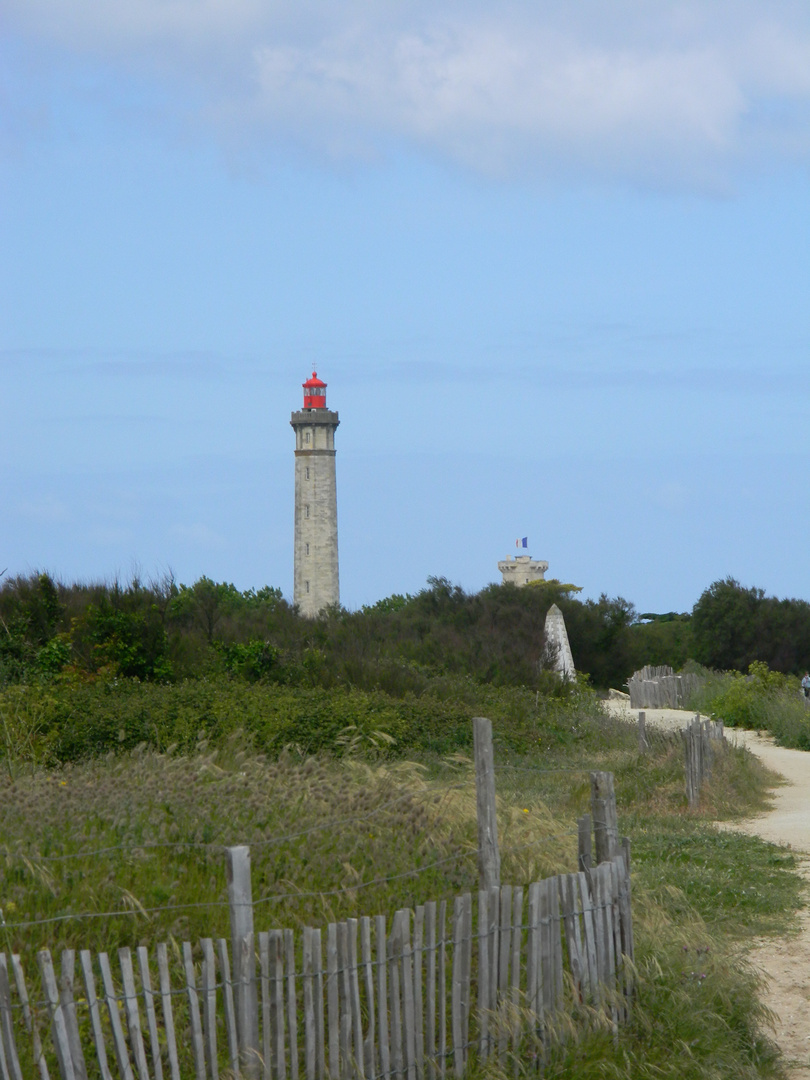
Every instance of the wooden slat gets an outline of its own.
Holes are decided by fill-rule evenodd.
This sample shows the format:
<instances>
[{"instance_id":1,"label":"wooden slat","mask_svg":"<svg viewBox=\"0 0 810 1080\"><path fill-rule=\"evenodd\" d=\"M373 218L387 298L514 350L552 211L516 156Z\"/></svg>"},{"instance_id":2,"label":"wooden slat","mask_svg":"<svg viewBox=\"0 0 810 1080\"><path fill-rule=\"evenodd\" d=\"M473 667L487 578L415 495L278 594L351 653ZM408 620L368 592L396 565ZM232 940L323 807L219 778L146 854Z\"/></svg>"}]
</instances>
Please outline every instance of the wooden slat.
<instances>
[{"instance_id":1,"label":"wooden slat","mask_svg":"<svg viewBox=\"0 0 810 1080\"><path fill-rule=\"evenodd\" d=\"M260 932L258 936L262 1026L263 1080L270 1080L272 1073L273 1024L271 1002L271 970L269 932Z\"/></svg>"},{"instance_id":2,"label":"wooden slat","mask_svg":"<svg viewBox=\"0 0 810 1080\"><path fill-rule=\"evenodd\" d=\"M279 929L269 931L268 939L269 943L271 1021L273 1040L272 1060L273 1074L277 1080L286 1080L286 1025L285 1021L283 931Z\"/></svg>"},{"instance_id":3,"label":"wooden slat","mask_svg":"<svg viewBox=\"0 0 810 1080\"><path fill-rule=\"evenodd\" d=\"M613 868L611 863L603 863L598 869L599 873L601 897L600 902L600 911L603 928L606 953L606 965L603 978L605 985L612 988L615 984L616 964L616 959L613 917L613 907L611 881Z\"/></svg>"},{"instance_id":4,"label":"wooden slat","mask_svg":"<svg viewBox=\"0 0 810 1080\"><path fill-rule=\"evenodd\" d=\"M488 893L487 934L489 945L489 985L490 991L489 1008L491 1015L491 1024L497 1006L498 994L499 966L499 935L500 913L500 886L491 886Z\"/></svg>"},{"instance_id":5,"label":"wooden slat","mask_svg":"<svg viewBox=\"0 0 810 1080\"><path fill-rule=\"evenodd\" d=\"M245 1080L258 1080L262 1067L262 1053L259 1037L258 981L256 975L256 950L254 933L251 931L238 939L238 957L234 956L234 996L240 1052L242 1058L241 1067ZM245 1015L243 1021L240 1007ZM237 971L241 973L237 980ZM240 987L245 991L242 995Z\"/></svg>"},{"instance_id":6,"label":"wooden slat","mask_svg":"<svg viewBox=\"0 0 810 1080\"><path fill-rule=\"evenodd\" d=\"M74 1072L77 1080L87 1080L87 1070L80 1038L74 992L75 962L75 950L67 949L62 952L62 969L60 981L60 995L69 1041Z\"/></svg>"},{"instance_id":7,"label":"wooden slat","mask_svg":"<svg viewBox=\"0 0 810 1080\"><path fill-rule=\"evenodd\" d=\"M437 932L438 949L437 962L438 996L438 1043L439 1075L443 1080L446 1075L448 1058L447 1027L447 940L446 932L447 922L447 900L442 900L439 905Z\"/></svg>"},{"instance_id":8,"label":"wooden slat","mask_svg":"<svg viewBox=\"0 0 810 1080\"><path fill-rule=\"evenodd\" d=\"M601 995L601 989L607 985L608 962L607 953L608 948L605 924L603 897L603 873L598 865L592 872L591 879L593 894L593 916L596 944L597 976Z\"/></svg>"},{"instance_id":9,"label":"wooden slat","mask_svg":"<svg viewBox=\"0 0 810 1080\"><path fill-rule=\"evenodd\" d=\"M182 952L186 984L186 992L188 1000L191 1046L197 1080L206 1080L205 1055L196 978L191 944L183 941Z\"/></svg>"},{"instance_id":10,"label":"wooden slat","mask_svg":"<svg viewBox=\"0 0 810 1080\"><path fill-rule=\"evenodd\" d=\"M462 1076L465 1070L468 1056L471 980L472 938L472 895L468 893L458 898L458 903L454 911L453 1002L453 1043L454 1065L458 1076Z\"/></svg>"},{"instance_id":11,"label":"wooden slat","mask_svg":"<svg viewBox=\"0 0 810 1080\"><path fill-rule=\"evenodd\" d=\"M40 1031L37 1017L32 1011L20 957L18 954L12 954L12 963L17 991L22 1007L24 1021L27 1031L31 1034L33 1054L40 1076L40 1080L50 1080L50 1076L43 1050ZM106 1076L102 1080L109 1080Z\"/></svg>"},{"instance_id":12,"label":"wooden slat","mask_svg":"<svg viewBox=\"0 0 810 1080\"><path fill-rule=\"evenodd\" d=\"M2 1024L0 1024L0 1080L12 1080L10 1069L7 1059L5 1045L5 1038Z\"/></svg>"},{"instance_id":13,"label":"wooden slat","mask_svg":"<svg viewBox=\"0 0 810 1080\"><path fill-rule=\"evenodd\" d=\"M377 965L377 977L376 981L377 1009L379 1032L380 1075L385 1080L390 1076L391 1066L389 1035L388 1010L387 961L387 937L385 916L379 915L374 918Z\"/></svg>"},{"instance_id":14,"label":"wooden slat","mask_svg":"<svg viewBox=\"0 0 810 1080\"><path fill-rule=\"evenodd\" d=\"M351 1005L351 978L349 969L348 948L348 926L345 920L337 925L338 961L340 1001L340 1060L341 1076L348 1079L352 1074L352 1028Z\"/></svg>"},{"instance_id":15,"label":"wooden slat","mask_svg":"<svg viewBox=\"0 0 810 1080\"><path fill-rule=\"evenodd\" d=\"M539 1013L543 1019L543 1029L545 1026L545 1018L550 1009L553 996L552 983L552 957L553 947L551 934L549 892L550 880L544 880L538 883L539 913L539 956L538 971L539 993Z\"/></svg>"},{"instance_id":16,"label":"wooden slat","mask_svg":"<svg viewBox=\"0 0 810 1080\"><path fill-rule=\"evenodd\" d=\"M622 951L630 962L625 968L625 982L624 991L628 998L632 997L633 989L632 965L635 959L631 895L631 882L629 870L629 849L619 867L619 907L621 923L622 941Z\"/></svg>"},{"instance_id":17,"label":"wooden slat","mask_svg":"<svg viewBox=\"0 0 810 1080\"><path fill-rule=\"evenodd\" d=\"M552 951L552 980L553 994L551 1006L553 1012L562 1008L564 983L563 978L563 942L559 895L559 877L550 879L549 888Z\"/></svg>"},{"instance_id":18,"label":"wooden slat","mask_svg":"<svg viewBox=\"0 0 810 1080\"><path fill-rule=\"evenodd\" d=\"M523 938L523 921L524 899L523 888L519 886L514 888L512 902L512 941L510 971L510 986L509 995L510 1005L513 1011L512 1044L513 1070L517 1076L519 1065L519 1056L521 1025L519 1018L519 1010L521 1003L521 962Z\"/></svg>"},{"instance_id":19,"label":"wooden slat","mask_svg":"<svg viewBox=\"0 0 810 1080\"><path fill-rule=\"evenodd\" d=\"M324 977L321 930L317 927L312 934L313 960L315 967L315 1015L317 1080L325 1080L326 1075L325 1058L324 990Z\"/></svg>"},{"instance_id":20,"label":"wooden slat","mask_svg":"<svg viewBox=\"0 0 810 1080\"><path fill-rule=\"evenodd\" d=\"M539 967L540 961L540 888L539 883L533 883L529 886L528 903L528 923L526 969L527 973L527 1005L531 1012L539 1016L542 1009L540 993L541 988Z\"/></svg>"},{"instance_id":21,"label":"wooden slat","mask_svg":"<svg viewBox=\"0 0 810 1080\"><path fill-rule=\"evenodd\" d=\"M589 964L585 941L585 929L580 892L581 884L580 874L569 874L561 878L563 902L568 921L565 924L571 966L577 1000L580 1004L590 996L590 987Z\"/></svg>"},{"instance_id":22,"label":"wooden slat","mask_svg":"<svg viewBox=\"0 0 810 1080\"><path fill-rule=\"evenodd\" d=\"M337 947L337 927L336 923L329 923L327 930L326 963L327 976L326 985L329 1063L329 1073L331 1080L340 1080L340 1026L339 983Z\"/></svg>"},{"instance_id":23,"label":"wooden slat","mask_svg":"<svg viewBox=\"0 0 810 1080\"><path fill-rule=\"evenodd\" d=\"M560 875L559 880L561 915L564 929L575 1002L582 1002L582 960L580 939L577 934L579 928L576 904L576 895L572 887L572 875Z\"/></svg>"},{"instance_id":24,"label":"wooden slat","mask_svg":"<svg viewBox=\"0 0 810 1080\"><path fill-rule=\"evenodd\" d=\"M6 1066L10 1080L22 1080L22 1074L16 1044L14 1031L10 983L7 964L7 959L5 953L0 953L0 1040L4 1045L4 1052L0 1052L0 1056L4 1056Z\"/></svg>"},{"instance_id":25,"label":"wooden slat","mask_svg":"<svg viewBox=\"0 0 810 1080\"><path fill-rule=\"evenodd\" d=\"M408 909L401 909L398 913L399 923L399 944L401 963L403 1042L406 1073L408 1080L416 1080L417 1068L416 1052L415 1007L413 980L413 956L411 942L410 918L411 914Z\"/></svg>"},{"instance_id":26,"label":"wooden slat","mask_svg":"<svg viewBox=\"0 0 810 1080\"><path fill-rule=\"evenodd\" d=\"M512 905L513 891L511 886L502 886L499 899L500 917L498 929L498 953L497 986L500 1001L508 998L509 984L509 972L511 957L511 949Z\"/></svg>"},{"instance_id":27,"label":"wooden slat","mask_svg":"<svg viewBox=\"0 0 810 1080\"><path fill-rule=\"evenodd\" d=\"M218 1057L216 1029L217 1025L216 972L214 945L212 938L203 938L200 943L203 951L203 961L201 983L204 1049L208 1076L213 1080L219 1080Z\"/></svg>"},{"instance_id":28,"label":"wooden slat","mask_svg":"<svg viewBox=\"0 0 810 1080\"><path fill-rule=\"evenodd\" d=\"M404 1075L404 1061L401 1006L399 940L399 921L395 916L392 923L391 933L388 938L387 954L390 1007L390 1040L391 1074L400 1080Z\"/></svg>"},{"instance_id":29,"label":"wooden slat","mask_svg":"<svg viewBox=\"0 0 810 1080\"><path fill-rule=\"evenodd\" d=\"M601 955L600 968L600 987L611 989L615 986L615 959L610 891L610 863L602 863L593 872L593 881L595 912L595 923L597 930L597 955ZM613 1028L616 1032L618 1018L615 1000L613 994L607 994Z\"/></svg>"},{"instance_id":30,"label":"wooden slat","mask_svg":"<svg viewBox=\"0 0 810 1080\"><path fill-rule=\"evenodd\" d=\"M503 886L500 892L499 902L500 914L498 933L497 1001L499 1013L498 1049L500 1060L504 1061L508 1048L508 1029L506 1018L510 999L509 988L509 968L511 957L512 936L511 931L512 909L512 886Z\"/></svg>"},{"instance_id":31,"label":"wooden slat","mask_svg":"<svg viewBox=\"0 0 810 1080\"><path fill-rule=\"evenodd\" d=\"M129 1033L130 1045L139 1080L149 1080L148 1069L142 1035L138 1005L138 1001L130 948L120 948L118 954L121 968L125 1014Z\"/></svg>"},{"instance_id":32,"label":"wooden slat","mask_svg":"<svg viewBox=\"0 0 810 1080\"><path fill-rule=\"evenodd\" d=\"M88 1006L92 1032L96 1055L102 1080L113 1080L109 1067L101 1018L101 1009L97 994L95 978L93 970L91 953L88 949L80 952L80 964L82 971L86 998Z\"/></svg>"},{"instance_id":33,"label":"wooden slat","mask_svg":"<svg viewBox=\"0 0 810 1080\"><path fill-rule=\"evenodd\" d=\"M610 862L609 893L611 905L610 911L613 933L613 944L615 963L615 974L611 989L615 991L622 991L624 981L624 958L622 950L622 939L621 916L619 902L619 873L617 860L622 856L617 856ZM625 1019L623 1003L618 1002L617 1007L620 1021Z\"/></svg>"},{"instance_id":34,"label":"wooden slat","mask_svg":"<svg viewBox=\"0 0 810 1080\"><path fill-rule=\"evenodd\" d=\"M353 1068L354 1074L363 1080L365 1073L364 1059L365 1055L363 1035L359 977L358 944L358 920L350 917L347 921L347 955L346 960L349 978L349 1006L351 1017L353 1040Z\"/></svg>"},{"instance_id":35,"label":"wooden slat","mask_svg":"<svg viewBox=\"0 0 810 1080\"><path fill-rule=\"evenodd\" d=\"M425 904L424 943L426 956L425 1033L425 1048L426 1068L428 1080L436 1080L437 1072L436 1054L437 1050L437 1020L436 997L437 953L437 905L434 900Z\"/></svg>"},{"instance_id":36,"label":"wooden slat","mask_svg":"<svg viewBox=\"0 0 810 1080\"><path fill-rule=\"evenodd\" d=\"M171 985L168 957L168 948L166 943L158 943L156 952L158 965L159 981L167 1053L171 1075L171 1080L180 1080L180 1072L175 1031Z\"/></svg>"},{"instance_id":37,"label":"wooden slat","mask_svg":"<svg viewBox=\"0 0 810 1080\"><path fill-rule=\"evenodd\" d=\"M452 938L453 953L452 961L451 1020L453 1058L455 1074L460 1078L464 1072L464 1050L462 1002L464 979L464 961L462 943L465 924L463 897L458 896L454 902Z\"/></svg>"},{"instance_id":38,"label":"wooden slat","mask_svg":"<svg viewBox=\"0 0 810 1080\"><path fill-rule=\"evenodd\" d=\"M576 875L568 875L568 892L573 920L573 947L576 953L577 961L577 982L580 994L581 1002L587 993L588 984L587 969L587 958L585 946L584 929L579 889L579 881Z\"/></svg>"},{"instance_id":39,"label":"wooden slat","mask_svg":"<svg viewBox=\"0 0 810 1080\"><path fill-rule=\"evenodd\" d=\"M137 949L138 964L150 1043L150 1049L154 1080L163 1080L163 1070L153 988L152 990L148 950L142 946Z\"/></svg>"},{"instance_id":40,"label":"wooden slat","mask_svg":"<svg viewBox=\"0 0 810 1080\"><path fill-rule=\"evenodd\" d=\"M223 1005L224 1019L228 1049L228 1057L230 1068L235 1077L239 1070L238 1030L236 1020L231 968L227 940L220 938L217 942L217 952L223 991Z\"/></svg>"},{"instance_id":41,"label":"wooden slat","mask_svg":"<svg viewBox=\"0 0 810 1080\"><path fill-rule=\"evenodd\" d=\"M304 927L302 933L302 977L304 1020L304 1064L306 1080L316 1080L316 1034L314 992L314 969L312 939L312 928Z\"/></svg>"},{"instance_id":42,"label":"wooden slat","mask_svg":"<svg viewBox=\"0 0 810 1080\"><path fill-rule=\"evenodd\" d=\"M414 1006L414 1029L417 1073L421 1078L424 1074L424 996L423 990L424 968L424 930L425 910L424 905L420 905L415 908L413 937L412 960Z\"/></svg>"},{"instance_id":43,"label":"wooden slat","mask_svg":"<svg viewBox=\"0 0 810 1080\"><path fill-rule=\"evenodd\" d=\"M289 1034L289 1052L290 1074L291 1080L299 1080L297 1002L296 983L295 947L294 936L292 929L284 929L284 938L285 968L287 1008L287 1026Z\"/></svg>"},{"instance_id":44,"label":"wooden slat","mask_svg":"<svg viewBox=\"0 0 810 1080\"><path fill-rule=\"evenodd\" d=\"M550 877L541 883L541 971L543 1010L545 1014L555 1013L561 1001L563 980L562 971L562 942L560 922L558 880Z\"/></svg>"},{"instance_id":45,"label":"wooden slat","mask_svg":"<svg viewBox=\"0 0 810 1080\"><path fill-rule=\"evenodd\" d=\"M121 1080L133 1080L133 1076L128 1049L121 1020L120 1011L109 958L106 952L101 952L98 957L103 989L109 1017L113 1039L113 1047Z\"/></svg>"},{"instance_id":46,"label":"wooden slat","mask_svg":"<svg viewBox=\"0 0 810 1080\"><path fill-rule=\"evenodd\" d=\"M478 895L478 1001L479 1055L483 1061L487 1058L489 1050L490 990L491 964L489 954L488 913L489 889L480 889Z\"/></svg>"},{"instance_id":47,"label":"wooden slat","mask_svg":"<svg viewBox=\"0 0 810 1080\"><path fill-rule=\"evenodd\" d=\"M463 895L464 922L462 940L463 966L462 1024L463 1051L465 1068L469 1057L471 1005L471 985L473 942L473 920L472 895L468 893Z\"/></svg>"},{"instance_id":48,"label":"wooden slat","mask_svg":"<svg viewBox=\"0 0 810 1080\"><path fill-rule=\"evenodd\" d=\"M76 1080L72 1060L67 1028L59 995L51 953L46 949L37 954L38 965L40 969L42 984L51 1019L51 1031L62 1080Z\"/></svg>"},{"instance_id":49,"label":"wooden slat","mask_svg":"<svg viewBox=\"0 0 810 1080\"><path fill-rule=\"evenodd\" d=\"M601 993L598 975L598 961L593 906L589 877L583 872L576 874L579 900L581 905L584 940L584 956L585 960L584 973L586 975L587 991L593 1004L598 1005L601 1000Z\"/></svg>"},{"instance_id":50,"label":"wooden slat","mask_svg":"<svg viewBox=\"0 0 810 1080\"><path fill-rule=\"evenodd\" d=\"M377 1076L375 991L373 961L371 938L371 920L367 917L362 917L360 921L360 949L363 977L364 994L367 1014L367 1033L365 1037L363 1046L365 1075L370 1078Z\"/></svg>"}]
</instances>

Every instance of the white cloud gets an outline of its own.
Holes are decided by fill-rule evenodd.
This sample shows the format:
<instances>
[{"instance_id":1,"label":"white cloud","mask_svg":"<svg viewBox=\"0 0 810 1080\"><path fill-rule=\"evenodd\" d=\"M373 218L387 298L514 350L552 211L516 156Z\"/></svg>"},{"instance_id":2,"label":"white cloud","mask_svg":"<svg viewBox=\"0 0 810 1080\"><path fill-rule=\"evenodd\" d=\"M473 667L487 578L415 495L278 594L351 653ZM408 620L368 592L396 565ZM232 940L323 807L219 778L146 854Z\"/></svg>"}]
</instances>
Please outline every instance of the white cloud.
<instances>
[{"instance_id":1,"label":"white cloud","mask_svg":"<svg viewBox=\"0 0 810 1080\"><path fill-rule=\"evenodd\" d=\"M336 156L372 156L384 153L393 138L491 175L572 173L659 182L722 183L741 162L765 163L807 154L810 107L810 9L784 0L662 2L571 0L514 0L497 8L477 3L356 0L328 7L306 0L130 0L125 5L95 0L0 0L19 30L33 38L56 42L59 48L153 78L172 75L174 87L186 85L200 103L200 116L224 139L249 135L251 140L281 137Z\"/></svg>"}]
</instances>

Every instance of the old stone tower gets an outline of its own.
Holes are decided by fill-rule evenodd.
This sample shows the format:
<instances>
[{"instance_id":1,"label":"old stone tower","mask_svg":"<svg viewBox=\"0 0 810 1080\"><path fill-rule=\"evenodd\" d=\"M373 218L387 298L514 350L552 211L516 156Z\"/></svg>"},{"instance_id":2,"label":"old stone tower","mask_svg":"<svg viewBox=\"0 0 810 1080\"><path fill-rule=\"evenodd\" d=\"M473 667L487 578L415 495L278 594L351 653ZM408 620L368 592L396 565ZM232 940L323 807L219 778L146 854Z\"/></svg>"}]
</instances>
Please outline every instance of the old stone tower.
<instances>
[{"instance_id":1,"label":"old stone tower","mask_svg":"<svg viewBox=\"0 0 810 1080\"><path fill-rule=\"evenodd\" d=\"M339 603L336 477L334 435L339 422L338 413L326 409L326 385L315 373L303 384L304 396L302 409L291 414L291 424L296 436L295 460L294 601L303 615L313 617L328 605Z\"/></svg>"}]
</instances>

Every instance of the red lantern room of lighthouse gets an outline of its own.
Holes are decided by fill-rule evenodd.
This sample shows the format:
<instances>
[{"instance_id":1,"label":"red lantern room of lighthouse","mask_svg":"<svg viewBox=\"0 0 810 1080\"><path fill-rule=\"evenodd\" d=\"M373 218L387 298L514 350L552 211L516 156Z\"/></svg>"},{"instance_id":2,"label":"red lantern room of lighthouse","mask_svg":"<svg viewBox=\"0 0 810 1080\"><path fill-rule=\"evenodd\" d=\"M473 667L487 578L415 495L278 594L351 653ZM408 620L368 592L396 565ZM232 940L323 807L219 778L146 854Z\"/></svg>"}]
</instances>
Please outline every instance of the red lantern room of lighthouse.
<instances>
[{"instance_id":1,"label":"red lantern room of lighthouse","mask_svg":"<svg viewBox=\"0 0 810 1080\"><path fill-rule=\"evenodd\" d=\"M326 384L317 377L317 373L313 371L311 378L306 381L303 385L304 394L303 405L303 409L325 409L326 405Z\"/></svg>"}]
</instances>

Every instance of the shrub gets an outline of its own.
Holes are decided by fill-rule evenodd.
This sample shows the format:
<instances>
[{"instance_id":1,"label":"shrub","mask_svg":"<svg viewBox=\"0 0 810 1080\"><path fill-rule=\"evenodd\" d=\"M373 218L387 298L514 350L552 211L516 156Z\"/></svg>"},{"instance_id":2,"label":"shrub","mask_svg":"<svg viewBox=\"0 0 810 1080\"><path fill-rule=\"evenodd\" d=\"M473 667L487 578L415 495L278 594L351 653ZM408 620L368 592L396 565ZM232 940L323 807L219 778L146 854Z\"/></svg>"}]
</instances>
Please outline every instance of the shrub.
<instances>
[{"instance_id":1,"label":"shrub","mask_svg":"<svg viewBox=\"0 0 810 1080\"><path fill-rule=\"evenodd\" d=\"M698 691L690 698L689 705L723 720L726 725L770 732L781 745L802 749L810 749L810 711L800 690L798 679L770 670L766 664L754 661L749 667L748 675L744 676L737 672L709 673Z\"/></svg>"}]
</instances>

